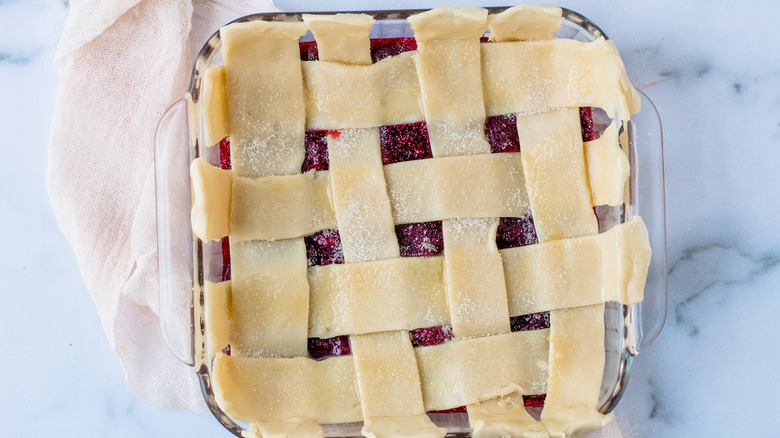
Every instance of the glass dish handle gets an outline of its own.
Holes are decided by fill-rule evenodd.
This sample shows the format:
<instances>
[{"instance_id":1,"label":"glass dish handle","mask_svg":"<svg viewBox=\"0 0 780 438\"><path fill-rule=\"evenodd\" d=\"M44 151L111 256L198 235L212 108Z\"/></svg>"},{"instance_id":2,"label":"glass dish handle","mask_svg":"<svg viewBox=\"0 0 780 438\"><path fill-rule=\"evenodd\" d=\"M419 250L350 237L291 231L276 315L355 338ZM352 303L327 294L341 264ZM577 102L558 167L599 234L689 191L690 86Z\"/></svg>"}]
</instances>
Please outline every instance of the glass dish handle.
<instances>
[{"instance_id":1,"label":"glass dish handle","mask_svg":"<svg viewBox=\"0 0 780 438\"><path fill-rule=\"evenodd\" d=\"M635 182L632 186L631 200L635 200L630 207L632 215L640 215L647 225L653 252L648 274L644 301L636 305L638 309L634 323L634 331L636 342L636 353L646 349L659 335L665 323L667 312L667 254L664 175L663 138L660 116L651 100L640 91L642 110L633 116L629 126L632 166L636 171Z\"/></svg>"},{"instance_id":2,"label":"glass dish handle","mask_svg":"<svg viewBox=\"0 0 780 438\"><path fill-rule=\"evenodd\" d=\"M188 99L182 99L172 105L162 116L155 133L155 172L159 276L159 314L163 337L170 351L180 360L189 365L194 365L193 324L192 293L193 281L193 242L190 218L191 199L189 169L190 155L188 117Z\"/></svg>"}]
</instances>

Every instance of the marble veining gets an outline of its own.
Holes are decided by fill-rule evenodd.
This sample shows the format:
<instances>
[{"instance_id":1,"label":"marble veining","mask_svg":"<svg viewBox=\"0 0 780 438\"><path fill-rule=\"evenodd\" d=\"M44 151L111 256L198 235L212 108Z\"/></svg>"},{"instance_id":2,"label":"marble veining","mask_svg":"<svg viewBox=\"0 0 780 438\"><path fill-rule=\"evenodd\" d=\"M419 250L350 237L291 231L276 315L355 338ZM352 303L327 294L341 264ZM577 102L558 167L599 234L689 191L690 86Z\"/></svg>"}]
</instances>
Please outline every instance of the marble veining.
<instances>
[{"instance_id":1,"label":"marble veining","mask_svg":"<svg viewBox=\"0 0 780 438\"><path fill-rule=\"evenodd\" d=\"M690 290L685 292L679 297L675 297L672 304L674 317L673 323L690 326L689 335L694 336L699 334L698 328L692 324L692 311L695 307L697 302L710 293L718 290L715 286L748 286L757 281L759 277L772 271L780 264L780 253L764 254L754 254L735 244L712 243L684 248L681 256L670 266L668 273L670 279L680 275L684 277L691 274L690 268L706 269L708 271L715 271L694 280L682 280L691 286ZM728 272L730 269L738 268L736 272Z\"/></svg>"},{"instance_id":2,"label":"marble veining","mask_svg":"<svg viewBox=\"0 0 780 438\"><path fill-rule=\"evenodd\" d=\"M713 5L705 0L638 2L572 0L560 3L591 18L612 38L623 56L632 82L656 103L664 125L667 215L669 308L668 324L656 342L635 359L627 391L615 413L626 437L780 437L776 424L780 378L775 366L780 360L774 336L780 332L780 235L777 231L780 151L780 59L774 46L780 39L780 3L750 1ZM0 256L0 350L0 367L5 377L0 383L0 437L39 436L55 431L62 437L230 436L210 415L158 410L138 402L127 389L119 363L110 348L73 257L53 218L45 189L46 151L58 80L52 57L70 5L67 0L0 1L0 143L5 160L0 165L0 225L4 231ZM276 4L284 10L380 9L388 5L378 0L354 0L338 3L279 0ZM446 2L399 0L391 6L404 8L497 3L485 1L455 0Z\"/></svg>"},{"instance_id":3,"label":"marble veining","mask_svg":"<svg viewBox=\"0 0 780 438\"><path fill-rule=\"evenodd\" d=\"M40 52L26 53L16 53L0 52L0 64L4 63L13 64L26 64L31 62L37 58L40 54Z\"/></svg>"}]
</instances>

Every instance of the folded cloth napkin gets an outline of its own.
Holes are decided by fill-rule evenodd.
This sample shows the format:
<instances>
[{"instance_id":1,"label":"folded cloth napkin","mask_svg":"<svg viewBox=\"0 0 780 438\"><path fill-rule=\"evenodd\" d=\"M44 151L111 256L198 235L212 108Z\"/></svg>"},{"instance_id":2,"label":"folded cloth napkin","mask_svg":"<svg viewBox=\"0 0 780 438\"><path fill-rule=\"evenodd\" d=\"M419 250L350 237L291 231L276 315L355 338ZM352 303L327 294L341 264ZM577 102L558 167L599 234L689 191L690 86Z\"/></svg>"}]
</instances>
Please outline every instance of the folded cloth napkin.
<instances>
[{"instance_id":1,"label":"folded cloth napkin","mask_svg":"<svg viewBox=\"0 0 780 438\"><path fill-rule=\"evenodd\" d=\"M129 388L141 400L156 407L206 411L195 372L175 358L164 345L159 322L156 225L154 199L153 140L155 128L163 112L186 92L194 58L209 36L222 25L242 15L277 10L270 0L249 1L203 0L173 2L165 0L71 0L69 14L55 59L61 74L61 84L56 104L49 149L48 172L48 190L59 225L74 250L83 278L95 303L110 344L120 358ZM619 429L613 424L593 437L621 437Z\"/></svg>"}]
</instances>

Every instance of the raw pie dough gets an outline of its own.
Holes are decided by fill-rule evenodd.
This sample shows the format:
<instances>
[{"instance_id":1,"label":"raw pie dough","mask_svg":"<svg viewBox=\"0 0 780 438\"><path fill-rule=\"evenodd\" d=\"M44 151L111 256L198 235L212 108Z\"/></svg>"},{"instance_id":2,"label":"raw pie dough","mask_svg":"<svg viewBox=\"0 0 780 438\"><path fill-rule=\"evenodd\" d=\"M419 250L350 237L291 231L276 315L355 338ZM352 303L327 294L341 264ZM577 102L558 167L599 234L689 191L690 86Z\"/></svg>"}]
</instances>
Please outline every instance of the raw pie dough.
<instances>
[{"instance_id":1,"label":"raw pie dough","mask_svg":"<svg viewBox=\"0 0 780 438\"><path fill-rule=\"evenodd\" d=\"M599 235L594 205L621 205L627 198L628 161L618 129L640 105L613 44L603 38L590 43L553 38L562 21L560 7L522 5L491 16L482 7L439 8L409 17L419 49L371 63L369 35L374 19L360 14L304 15L303 23L254 21L229 25L221 30L224 64L205 71L201 87L202 140L210 147L229 135L233 170L221 170L198 158L192 165L194 234L204 241L230 236L232 281L205 285L206 346L217 403L231 418L253 423L244 436L322 436L321 424L364 421L364 436L443 436L446 431L434 425L425 412L466 406L475 436L571 436L603 426L611 417L600 414L598 400L604 363L604 302L640 303L650 258L647 229L638 217ZM379 126L426 121L433 158L382 165ZM395 225L442 220L444 252L436 257L401 258ZM308 267L304 237L325 229L339 229L345 263ZM539 244L498 250L495 237L500 217L521 217L531 210ZM486 116L515 114L521 153L492 153L484 131ZM326 129L330 170L301 173L306 129ZM598 140L582 143L578 107L602 107L614 120ZM307 357L307 339L350 335L352 354L316 360ZM408 330L449 325L455 338L438 346L412 347ZM511 333L509 317L550 311L550 329ZM318 43L319 61L300 61L298 40L309 29ZM540 422L523 408L522 395L547 394ZM490 44L479 43L488 28Z\"/></svg>"}]
</instances>

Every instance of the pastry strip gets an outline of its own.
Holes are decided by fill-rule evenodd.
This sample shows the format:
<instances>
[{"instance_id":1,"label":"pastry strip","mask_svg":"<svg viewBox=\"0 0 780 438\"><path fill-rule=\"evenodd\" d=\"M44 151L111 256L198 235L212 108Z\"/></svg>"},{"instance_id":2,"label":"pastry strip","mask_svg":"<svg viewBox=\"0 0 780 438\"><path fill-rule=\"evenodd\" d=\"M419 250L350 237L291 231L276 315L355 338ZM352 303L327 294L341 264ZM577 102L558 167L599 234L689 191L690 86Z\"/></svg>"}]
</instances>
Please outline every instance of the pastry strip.
<instances>
[{"instance_id":1,"label":"pastry strip","mask_svg":"<svg viewBox=\"0 0 780 438\"><path fill-rule=\"evenodd\" d=\"M487 27L487 10L483 8L473 7L440 7L409 17L407 21L411 26L419 48L419 43L437 40L473 40L482 36Z\"/></svg>"},{"instance_id":2,"label":"pastry strip","mask_svg":"<svg viewBox=\"0 0 780 438\"><path fill-rule=\"evenodd\" d=\"M191 221L193 233L204 241L215 240L228 235L230 231L230 216L232 195L233 173L210 165L207 161L201 158L197 158L190 164L190 173L192 188L192 196Z\"/></svg>"},{"instance_id":3,"label":"pastry strip","mask_svg":"<svg viewBox=\"0 0 780 438\"><path fill-rule=\"evenodd\" d=\"M565 39L542 41L493 43L482 45L484 81L488 116L512 113L531 113L558 108L572 108L588 106L602 108L613 118L616 113L620 120L628 120L631 114L639 111L639 95L627 79L623 64L612 41L601 38L594 42L588 43Z\"/></svg>"},{"instance_id":4,"label":"pastry strip","mask_svg":"<svg viewBox=\"0 0 780 438\"><path fill-rule=\"evenodd\" d=\"M331 175L331 190L346 264L385 259L397 259L400 255L382 165L378 128L344 129L327 135ZM365 436L394 437L414 418L419 429L417 433L443 437L447 430L437 428L424 414L417 363L407 330L351 336L350 340L356 372L356 380L363 416L368 422L362 431ZM352 53L340 56L370 64L368 31L373 20L361 19L366 31L362 32L331 35L317 44L352 49ZM382 87L374 83L362 91L369 95L378 95ZM322 20L344 21L344 16L323 16ZM365 289L358 285L359 290L368 294L378 294L378 290ZM324 53L334 53L337 47L327 47ZM349 84L354 88L361 84ZM320 57L325 61L333 60Z\"/></svg>"},{"instance_id":5,"label":"pastry strip","mask_svg":"<svg viewBox=\"0 0 780 438\"><path fill-rule=\"evenodd\" d=\"M230 337L229 328L231 318L228 306L230 300L231 288L231 281L226 281L218 283L213 283L206 281L204 288L204 308L205 332L205 341L206 353L209 358L218 353L228 346Z\"/></svg>"},{"instance_id":6,"label":"pastry strip","mask_svg":"<svg viewBox=\"0 0 780 438\"><path fill-rule=\"evenodd\" d=\"M537 234L540 241L546 241L594 234L598 232L597 219L592 209L590 189L588 183L578 111L573 108L517 117L517 123L526 187L530 202Z\"/></svg>"},{"instance_id":7,"label":"pastry strip","mask_svg":"<svg viewBox=\"0 0 780 438\"><path fill-rule=\"evenodd\" d=\"M484 99L487 115L491 116L514 113L535 113L557 108L589 106L604 108L611 116L617 113L620 120L626 120L640 109L638 93L629 83L621 60L611 41L604 40L588 43L563 39L549 41L507 42L476 45L482 55L480 76L484 79ZM423 78L419 80L413 59L420 54L413 51L386 58L372 65L348 65L337 62L315 61L302 63L305 88L308 129L340 129L346 127L361 128L424 121L423 111L419 103ZM511 64L509 68L503 67L502 62Z\"/></svg>"},{"instance_id":8,"label":"pastry strip","mask_svg":"<svg viewBox=\"0 0 780 438\"><path fill-rule=\"evenodd\" d=\"M253 21L245 23L233 23L220 30L223 44L222 51L225 66L227 102L231 142L231 157L233 169L238 176L254 177L300 173L300 166L304 158L305 106L298 39L307 32L304 23Z\"/></svg>"},{"instance_id":9,"label":"pastry strip","mask_svg":"<svg viewBox=\"0 0 780 438\"><path fill-rule=\"evenodd\" d=\"M609 258L607 253L599 250L602 239L588 239L577 245L571 240L535 245L539 247L547 245L544 251L518 248L503 253L508 287L514 293L510 293L510 313L525 312L531 313L552 303L568 306L567 298L589 296L597 302L608 294L600 275L616 274L602 271L602 256ZM531 418L523 405L522 397L516 394L501 402L492 400L479 406L469 406L469 419L475 436L506 436L547 437L548 433L543 425ZM494 39L499 41L552 40L554 32L560 27L562 20L560 8L555 6L539 6L521 5L490 17L489 23ZM514 76L506 82L514 90L522 89L530 99L529 103L537 104L554 94L545 89L559 64L566 64L557 60L534 65L525 88ZM589 97L588 78L575 68L569 68L567 96L570 101ZM529 182L534 191L535 214L547 203L546 186L552 181L544 175L545 168L557 160L548 160L540 168L539 181ZM517 70L506 71L493 68L491 54L514 46L504 45L485 49L485 76L509 77L522 72ZM491 95L490 91L500 88L487 78L488 95L501 99L507 95L499 93ZM521 143L522 148L541 139L529 135ZM543 154L550 158L558 148L553 143ZM576 294L557 294L562 290L573 288L580 289ZM576 152L570 155L575 165L575 171L579 166ZM543 230L550 222L549 215L541 220ZM568 206L579 204L575 201L581 194L575 193ZM524 158L538 158L535 153L526 151ZM618 101L617 108L624 96L614 95L612 99ZM518 129L522 131L523 119L519 117ZM579 222L575 222L574 231L581 229ZM561 333L561 327L553 326L556 333ZM491 102L490 109L495 110L495 102ZM565 228L565 224L556 225L557 228ZM529 173L531 180L538 176ZM543 242L549 236L540 236ZM518 100L508 100L514 105ZM536 272L548 274L536 276ZM526 44L523 48L534 47ZM571 263L575 260L583 264Z\"/></svg>"},{"instance_id":10,"label":"pastry strip","mask_svg":"<svg viewBox=\"0 0 780 438\"><path fill-rule=\"evenodd\" d=\"M322 424L360 421L363 416L356 386L355 361L352 356L337 356L318 361L304 357L286 358L253 358L228 356L218 352L213 361L213 389L220 407L234 419L251 422L275 422L294 417L310 418ZM435 346L413 348L419 369L425 411L449 409L486 400L517 391L526 394L543 394L546 390L546 378L549 329L533 331L516 332L502 335L448 342ZM409 417L402 417L400 427ZM398 337L397 343L407 342ZM383 350L377 350L375 354L381 355ZM497 372L486 373L486 368Z\"/></svg>"},{"instance_id":11,"label":"pastry strip","mask_svg":"<svg viewBox=\"0 0 780 438\"><path fill-rule=\"evenodd\" d=\"M328 194L330 180L328 172L317 172L312 171L302 174L273 176L262 178L235 177L233 184L233 192L235 196L231 217L231 238L237 241L286 239L306 236L324 229L336 228L337 222Z\"/></svg>"},{"instance_id":12,"label":"pastry strip","mask_svg":"<svg viewBox=\"0 0 780 438\"><path fill-rule=\"evenodd\" d=\"M530 208L523 175L521 156L517 152L445 157L396 163L385 166L385 173L395 224L423 222L457 218L498 217L520 217Z\"/></svg>"},{"instance_id":13,"label":"pastry strip","mask_svg":"<svg viewBox=\"0 0 780 438\"><path fill-rule=\"evenodd\" d=\"M416 64L433 157L448 157L459 155L487 154L491 151L484 132L485 111L482 93L480 49L479 39L487 28L487 10L479 8L451 8L443 7L413 16L408 19L418 44ZM444 246L444 278L453 331L456 338L492 335L510 331L503 269L494 239L499 219L483 219L452 219L443 222ZM458 199L442 199L439 205L458 203ZM518 168L514 175L522 179Z\"/></svg>"},{"instance_id":14,"label":"pastry strip","mask_svg":"<svg viewBox=\"0 0 780 438\"><path fill-rule=\"evenodd\" d=\"M307 265L306 249L303 239L272 241L230 242L231 258L232 292L229 307L231 311L230 334L231 351L234 355L288 357L307 356L309 292L306 269Z\"/></svg>"},{"instance_id":15,"label":"pastry strip","mask_svg":"<svg viewBox=\"0 0 780 438\"><path fill-rule=\"evenodd\" d=\"M337 135L329 134L328 145L330 168L331 193L346 263L400 257L381 161L378 128L341 130Z\"/></svg>"},{"instance_id":16,"label":"pastry strip","mask_svg":"<svg viewBox=\"0 0 780 438\"><path fill-rule=\"evenodd\" d=\"M369 34L374 21L368 14L347 14L325 15L303 14L302 19L316 40L319 60L349 64L367 65L371 63Z\"/></svg>"},{"instance_id":17,"label":"pastry strip","mask_svg":"<svg viewBox=\"0 0 780 438\"><path fill-rule=\"evenodd\" d=\"M377 333L351 337L351 346L355 364L357 382L364 418L385 417L400 417L424 414L418 369L414 351L407 330Z\"/></svg>"},{"instance_id":18,"label":"pastry strip","mask_svg":"<svg viewBox=\"0 0 780 438\"><path fill-rule=\"evenodd\" d=\"M435 157L489 153L490 147L484 134L485 108L483 93L479 39L487 27L487 10L480 8L449 8L443 7L412 16L408 20L415 34L418 46L415 62L420 84L422 102L432 150Z\"/></svg>"},{"instance_id":19,"label":"pastry strip","mask_svg":"<svg viewBox=\"0 0 780 438\"><path fill-rule=\"evenodd\" d=\"M602 234L547 242L528 246L501 250L504 264L509 300L509 313L514 316L615 301L626 305L641 302L650 258L650 250L647 230L641 219L637 217Z\"/></svg>"},{"instance_id":20,"label":"pastry strip","mask_svg":"<svg viewBox=\"0 0 780 438\"><path fill-rule=\"evenodd\" d=\"M507 298L502 261L496 246L496 232L499 222L498 218L479 218L450 220L443 222L445 257L445 288L453 332L455 338L486 336L510 332Z\"/></svg>"},{"instance_id":21,"label":"pastry strip","mask_svg":"<svg viewBox=\"0 0 780 438\"><path fill-rule=\"evenodd\" d=\"M573 307L579 307L613 301L626 305L641 302L650 258L650 250L647 230L639 217L601 234L499 250L504 266L510 317ZM442 257L392 259L344 265L317 266L308 270L311 290L309 337L332 337L346 334L421 328L454 323L450 317L444 293L444 281L442 275Z\"/></svg>"},{"instance_id":22,"label":"pastry strip","mask_svg":"<svg viewBox=\"0 0 780 438\"><path fill-rule=\"evenodd\" d=\"M623 204L625 188L630 174L630 169L627 154L621 149L618 137L617 121L613 121L606 129L598 139L584 143L586 153L589 179L592 192L592 202L593 206L602 205L618 206Z\"/></svg>"},{"instance_id":23,"label":"pastry strip","mask_svg":"<svg viewBox=\"0 0 780 438\"><path fill-rule=\"evenodd\" d=\"M399 224L433 221L456 218L481 217L520 217L530 208L523 178L521 156L515 153L503 153L437 158L396 163L383 167L394 223ZM234 198L232 216L231 238L239 241L283 239L306 236L323 229L337 228L337 221L329 198L330 171L256 178L235 177L233 185ZM225 212L214 210L216 215Z\"/></svg>"},{"instance_id":24,"label":"pastry strip","mask_svg":"<svg viewBox=\"0 0 780 438\"><path fill-rule=\"evenodd\" d=\"M225 84L225 68L221 65L217 65L206 70L201 84L200 97L202 101L203 125L204 141L206 146L213 146L217 144L230 133L227 124L227 106Z\"/></svg>"},{"instance_id":25,"label":"pastry strip","mask_svg":"<svg viewBox=\"0 0 780 438\"><path fill-rule=\"evenodd\" d=\"M516 392L524 394L542 394L546 391L548 343L549 330L542 330L513 332L506 334L448 342L435 346L414 348L418 361L426 411L451 409L460 406L477 403L500 396Z\"/></svg>"},{"instance_id":26,"label":"pastry strip","mask_svg":"<svg viewBox=\"0 0 780 438\"><path fill-rule=\"evenodd\" d=\"M305 78L307 122L308 129L320 129L365 128L404 123L418 122L423 120L422 110L419 104L420 89L413 60L415 52L405 52L369 65L352 65L323 61L302 62L304 79Z\"/></svg>"},{"instance_id":27,"label":"pastry strip","mask_svg":"<svg viewBox=\"0 0 780 438\"><path fill-rule=\"evenodd\" d=\"M307 30L302 23L291 23L255 21L228 25L220 30L223 43L222 51L225 67L233 171L237 177L266 177L276 175L299 174L304 157L305 109L298 40ZM236 238L230 240L232 279L232 291L229 306L232 317L230 332L231 352L237 355L287 357L307 355L308 309L307 257L303 238L288 240L238 242ZM238 191L233 198L233 204L245 207L244 191Z\"/></svg>"},{"instance_id":28,"label":"pastry strip","mask_svg":"<svg viewBox=\"0 0 780 438\"><path fill-rule=\"evenodd\" d=\"M518 117L517 121L528 193L540 243L564 238L594 235L598 233L598 224L591 206L591 197L585 169L584 156L577 110L568 109ZM541 418L552 435L562 437L604 426L612 418L599 413L598 398L600 393L605 355L603 344L604 336L604 305L550 311L550 366L547 396ZM587 287L587 280L577 280Z\"/></svg>"},{"instance_id":29,"label":"pastry strip","mask_svg":"<svg viewBox=\"0 0 780 438\"><path fill-rule=\"evenodd\" d=\"M488 24L491 34L491 39L501 42L507 41L550 40L554 38L554 34L560 27L563 21L561 7L553 5L518 5L509 8L499 14L488 15Z\"/></svg>"},{"instance_id":30,"label":"pastry strip","mask_svg":"<svg viewBox=\"0 0 780 438\"><path fill-rule=\"evenodd\" d=\"M383 173L378 129L374 128L346 129L329 133L327 139L331 173L331 186L333 206L336 213L346 263L400 257ZM325 38L318 40L318 47L324 50L320 55L321 62L355 60L355 64L371 64L370 45L368 37L373 20L366 15L349 17L328 15L308 19L314 22L316 31ZM379 84L371 81L364 84L348 84L353 88L366 87L360 90L367 95L375 95ZM346 33L333 32L346 20L353 22ZM338 48L350 51L336 55Z\"/></svg>"},{"instance_id":31,"label":"pastry strip","mask_svg":"<svg viewBox=\"0 0 780 438\"><path fill-rule=\"evenodd\" d=\"M544 425L532 417L525 408L522 394L515 393L502 397L496 398L482 402L477 405L471 405L467 407L470 427L472 428L472 437L479 438L510 437L537 438L548 438L549 436Z\"/></svg>"},{"instance_id":32,"label":"pastry strip","mask_svg":"<svg viewBox=\"0 0 780 438\"><path fill-rule=\"evenodd\" d=\"M650 259L650 247L646 228L639 217L602 234L499 250L504 265L510 317L571 307L581 307L615 300L626 305L640 302L643 297L644 282ZM451 323L444 291L443 257L399 258L349 264L339 264L311 267L308 272L310 291L309 337L325 338L342 335L429 327ZM233 326L252 327L254 315L238 313L230 316ZM236 320L240 315L251 319L243 322ZM221 342L220 350L228 344Z\"/></svg>"},{"instance_id":33,"label":"pastry strip","mask_svg":"<svg viewBox=\"0 0 780 438\"><path fill-rule=\"evenodd\" d=\"M552 437L565 437L600 429L612 420L613 414L604 415L599 412L599 397L604 369L605 355L603 345L605 333L604 314L604 304L559 311L551 312L550 349L550 379L548 383L548 391L541 417Z\"/></svg>"},{"instance_id":34,"label":"pastry strip","mask_svg":"<svg viewBox=\"0 0 780 438\"><path fill-rule=\"evenodd\" d=\"M219 406L233 419L251 422L271 422L284 421L293 417L310 418L321 424L354 422L362 419L360 402L355 385L355 369L352 356L340 356L318 361L306 357L284 358L251 358L227 356L220 353L213 360L213 390Z\"/></svg>"},{"instance_id":35,"label":"pastry strip","mask_svg":"<svg viewBox=\"0 0 780 438\"><path fill-rule=\"evenodd\" d=\"M632 304L642 302L651 256L648 231L640 217L634 217L630 221L616 226L612 229L600 235L602 254L615 255L608 257L603 257L602 269L604 281L604 289L608 291L617 291L619 296L609 299L626 304Z\"/></svg>"},{"instance_id":36,"label":"pastry strip","mask_svg":"<svg viewBox=\"0 0 780 438\"><path fill-rule=\"evenodd\" d=\"M455 339L477 337L466 342L452 343L418 351L426 408L433 409L443 392L454 388L470 410L473 403L518 391L529 390L519 380L498 388L485 381L473 386L458 369L438 370L436 374L441 381L435 383L425 373L447 361L453 350L449 345L458 345L467 364L471 360L488 361L494 358L470 356L469 346L485 342L507 342L519 337L510 334L509 317L503 267L496 245L497 218L446 219L443 223L445 266L445 287ZM420 78L422 99L434 158L490 153L484 132L485 108L482 92L480 48L479 40L486 27L486 11L474 8L439 8L408 19L418 42L417 70ZM503 353L499 370L511 373L529 364L521 364L518 350L498 348L494 351ZM527 207L527 196L522 190L522 171L519 166L512 171L500 174L518 177L517 193L509 198L516 207ZM458 205L461 200L468 203L475 197L444 198L441 193L432 193L435 205ZM523 371L538 376L538 363ZM447 183L457 186L460 176L453 176ZM394 206L396 212L405 212L405 207ZM491 173L476 173L486 180ZM509 375L500 375L501 379L512 381ZM467 163L470 157L458 157ZM421 187L418 193L427 193ZM491 196L483 193L484 199Z\"/></svg>"},{"instance_id":37,"label":"pastry strip","mask_svg":"<svg viewBox=\"0 0 780 438\"><path fill-rule=\"evenodd\" d=\"M336 264L309 268L310 300L309 336L323 338L349 334L359 334L395 330L405 330L442 325L450 322L444 291L442 268L442 257L426 257L422 258L398 258L350 264Z\"/></svg>"}]
</instances>

